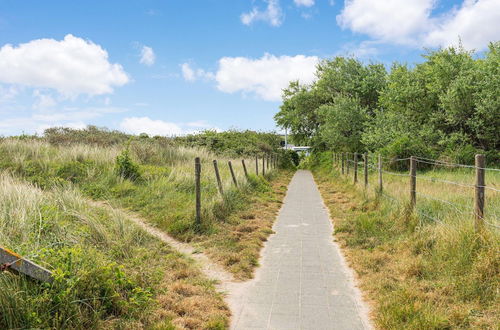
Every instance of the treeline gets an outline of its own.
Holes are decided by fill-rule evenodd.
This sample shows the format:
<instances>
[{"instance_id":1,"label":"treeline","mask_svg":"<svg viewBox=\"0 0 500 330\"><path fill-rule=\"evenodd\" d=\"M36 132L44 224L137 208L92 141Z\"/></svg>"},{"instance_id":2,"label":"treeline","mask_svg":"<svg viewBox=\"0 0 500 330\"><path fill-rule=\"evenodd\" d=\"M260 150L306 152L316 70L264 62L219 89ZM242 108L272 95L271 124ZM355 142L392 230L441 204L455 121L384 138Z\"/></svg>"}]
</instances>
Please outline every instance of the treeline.
<instances>
[{"instance_id":1,"label":"treeline","mask_svg":"<svg viewBox=\"0 0 500 330\"><path fill-rule=\"evenodd\" d=\"M106 147L120 144L124 145L132 139L139 140L144 142L156 144L166 148L170 146L203 147L214 153L233 157L240 156L253 156L257 154L275 152L279 150L281 146L282 137L273 132L259 132L248 130L242 131L232 130L221 132L217 132L213 130L208 130L195 134L175 137L153 136L143 133L137 136L130 135L116 130L110 130L106 128L89 125L86 129L76 129L64 127L57 127L46 129L42 137L37 136L25 135L19 136L20 139L44 139L53 145L59 145L86 144Z\"/></svg>"},{"instance_id":2,"label":"treeline","mask_svg":"<svg viewBox=\"0 0 500 330\"><path fill-rule=\"evenodd\" d=\"M482 56L455 47L429 52L423 56L425 61L414 66L394 62L388 72L383 64L365 64L354 58L340 57L322 61L317 67L316 80L312 85L302 85L294 80L283 92L283 103L275 117L277 125L290 129L295 141L310 145L316 150L332 150L338 152L376 152L388 157L407 157L412 155L447 160L462 163L473 163L474 153L485 153L489 164L500 163L500 42L490 43L489 49Z\"/></svg>"},{"instance_id":3,"label":"treeline","mask_svg":"<svg viewBox=\"0 0 500 330\"><path fill-rule=\"evenodd\" d=\"M224 154L231 156L253 156L256 154L273 152L278 150L281 146L282 137L274 133L263 132L259 132L248 130L243 131L231 130L221 132L217 132L213 130L207 130L201 133L184 136L176 137L175 141L186 146L195 147L204 147L215 153Z\"/></svg>"}]
</instances>

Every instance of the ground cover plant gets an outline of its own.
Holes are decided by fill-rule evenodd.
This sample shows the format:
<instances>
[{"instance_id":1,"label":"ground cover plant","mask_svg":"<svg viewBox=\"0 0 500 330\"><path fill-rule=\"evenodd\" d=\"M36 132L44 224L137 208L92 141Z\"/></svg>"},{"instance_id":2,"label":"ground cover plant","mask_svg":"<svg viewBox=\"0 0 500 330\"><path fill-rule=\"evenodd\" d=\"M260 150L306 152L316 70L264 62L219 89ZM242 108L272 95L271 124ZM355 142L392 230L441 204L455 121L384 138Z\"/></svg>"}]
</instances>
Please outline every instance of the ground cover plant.
<instances>
[{"instance_id":1,"label":"ground cover plant","mask_svg":"<svg viewBox=\"0 0 500 330\"><path fill-rule=\"evenodd\" d=\"M78 143L82 133L76 133L70 130L67 138L65 131L55 131L50 139L33 137L9 138L0 141L0 167L46 190L62 186L73 186L89 198L108 201L116 207L128 209L181 241L194 241L217 261L241 278L251 277L262 242L270 232L270 227L280 203L287 180L292 176L288 170L280 174L269 167L265 176L255 174L255 158L246 159L248 178L244 174L241 159L232 159L222 154L216 155L202 148L192 148L173 143L169 140L141 137L128 140L122 143L106 142L108 138L114 142L116 132L104 132L99 142ZM202 168L202 223L198 226L194 220L194 160L197 156L201 158ZM213 168L213 159L218 160L224 194L219 195ZM293 170L291 156L283 154L279 166ZM234 187L228 166L231 159L239 187ZM245 214L248 209L257 209L256 214ZM262 158L259 158L258 169L262 172Z\"/></svg>"},{"instance_id":2,"label":"ground cover plant","mask_svg":"<svg viewBox=\"0 0 500 330\"><path fill-rule=\"evenodd\" d=\"M39 283L27 278L5 271L0 274L0 328L55 328L90 329L103 328L222 329L228 325L229 312L220 295L215 290L213 282L205 278L193 263L118 214L90 205L86 197L72 186L59 186L43 190L3 171L0 176L0 245L23 255L52 271L54 275L54 283Z\"/></svg>"},{"instance_id":3,"label":"ground cover plant","mask_svg":"<svg viewBox=\"0 0 500 330\"><path fill-rule=\"evenodd\" d=\"M449 188L441 183L418 179L419 174L446 180L468 183L474 177L462 169L430 169L417 173L417 189L427 195L465 205L463 210L458 211L448 205L417 195L417 212L410 212L408 208L408 177L384 175L384 195L374 193L376 178L371 173L368 189L364 189L362 171L358 185L352 184L352 175L348 177L340 175L339 170L332 167L332 153L320 153L312 156L305 165L312 169L326 204L330 210L335 228L335 236L343 248L351 265L356 271L367 300L372 304L377 327L384 329L425 329L474 328L495 329L500 323L500 232L495 228L487 225L479 235L474 229L472 213L463 213L471 201L470 192L461 186ZM492 222L499 211L500 199L493 191L488 191L486 211L489 215L486 219ZM500 176L495 173L487 176L487 185L499 188Z\"/></svg>"}]
</instances>

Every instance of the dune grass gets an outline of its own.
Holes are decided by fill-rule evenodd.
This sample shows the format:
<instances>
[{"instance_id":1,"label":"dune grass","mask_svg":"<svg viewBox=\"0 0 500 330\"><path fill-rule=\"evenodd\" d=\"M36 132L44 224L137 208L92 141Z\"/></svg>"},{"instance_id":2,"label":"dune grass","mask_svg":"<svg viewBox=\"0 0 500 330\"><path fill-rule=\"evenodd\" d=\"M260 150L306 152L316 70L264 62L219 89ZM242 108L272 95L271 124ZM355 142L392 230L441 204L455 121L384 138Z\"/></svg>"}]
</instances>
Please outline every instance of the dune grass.
<instances>
[{"instance_id":1,"label":"dune grass","mask_svg":"<svg viewBox=\"0 0 500 330\"><path fill-rule=\"evenodd\" d=\"M417 190L429 196L462 205L463 210L444 206L436 200L417 195L417 212L411 212L408 207L408 177L384 175L384 195L375 193L376 177L371 175L368 189L364 189L363 176L361 171L360 183L354 185L351 177L341 176L338 170L332 169L331 154L325 153L312 157L309 162L326 204L330 209L335 227L335 236L342 246L351 265L356 271L367 300L372 303L375 323L380 329L439 329L462 328L494 329L500 327L500 232L491 226L479 234L474 232L471 193L458 186L449 188L442 182L421 180L417 179ZM417 174L438 179L472 184L473 176L461 170L426 170ZM487 220L492 224L498 211L498 196L487 192ZM498 187L500 177L490 174L487 178L487 185Z\"/></svg>"},{"instance_id":2,"label":"dune grass","mask_svg":"<svg viewBox=\"0 0 500 330\"><path fill-rule=\"evenodd\" d=\"M160 228L181 240L188 241L200 233L205 234L214 230L214 225L223 220L236 208L241 200L240 191L248 191L269 183L254 176L249 182L244 176L240 159L232 161L240 189L234 188L227 163L230 159L210 153L203 149L196 149L177 146L163 147L153 141L134 140L130 145L130 153L134 162L138 164L140 176L134 180L125 179L117 175L115 160L126 146L116 145L105 147L75 144L68 146L54 146L42 140L27 140L14 139L3 139L0 143L0 167L22 177L43 189L72 183L86 195L94 199L109 200L120 206L128 208L139 213ZM201 228L196 228L194 222L194 157L200 157L202 162L202 202L203 222ZM213 170L213 158L218 160L225 194L224 199L219 196ZM248 170L254 173L254 159L247 159Z\"/></svg>"},{"instance_id":3,"label":"dune grass","mask_svg":"<svg viewBox=\"0 0 500 330\"><path fill-rule=\"evenodd\" d=\"M0 328L121 328L222 329L226 327L229 313L220 295L215 291L214 284L203 276L193 263L122 217L91 206L79 191L69 186L43 190L3 172L0 176L0 244L25 256L52 271L55 279L52 284L40 284L25 277L6 272L0 272Z\"/></svg>"},{"instance_id":4,"label":"dune grass","mask_svg":"<svg viewBox=\"0 0 500 330\"><path fill-rule=\"evenodd\" d=\"M234 187L227 163L230 159L204 150L172 145L164 146L151 139L135 139L128 144L131 161L138 170L138 176L131 179L122 178L117 171L117 157L122 154L127 145L53 144L38 138L6 138L0 140L1 200L0 244L30 258L53 271L57 280L53 286L44 286L5 272L0 275L3 290L0 294L0 327L13 328L102 328L221 329L227 326L229 312L214 288L214 283L205 279L194 264L119 216L89 205L88 199L105 200L116 206L134 211L148 221L182 241L191 241L240 278L250 278L263 242L268 234L291 172L268 171L265 177L255 175L255 159L247 159L249 178L244 177L241 160L232 160L239 187ZM194 220L194 157L202 159L202 226L196 226ZM213 158L218 160L225 194L221 197L218 191L213 170Z\"/></svg>"}]
</instances>

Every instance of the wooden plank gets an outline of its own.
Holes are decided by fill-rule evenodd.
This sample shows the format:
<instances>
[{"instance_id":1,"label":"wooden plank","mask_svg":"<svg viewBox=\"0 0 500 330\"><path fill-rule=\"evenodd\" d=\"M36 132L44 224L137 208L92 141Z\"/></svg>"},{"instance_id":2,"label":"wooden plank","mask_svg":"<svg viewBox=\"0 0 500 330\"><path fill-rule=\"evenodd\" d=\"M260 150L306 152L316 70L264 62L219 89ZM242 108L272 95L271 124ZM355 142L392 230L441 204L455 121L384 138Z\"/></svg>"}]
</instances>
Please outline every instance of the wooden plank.
<instances>
[{"instance_id":1,"label":"wooden plank","mask_svg":"<svg viewBox=\"0 0 500 330\"><path fill-rule=\"evenodd\" d=\"M474 222L476 232L480 232L485 224L483 219L484 215L485 193L485 158L483 154L477 154L475 157L476 177L475 192L474 206L475 214L475 224Z\"/></svg>"},{"instance_id":2,"label":"wooden plank","mask_svg":"<svg viewBox=\"0 0 500 330\"><path fill-rule=\"evenodd\" d=\"M214 168L215 173L217 182L218 188L220 194L223 195L223 188L221 179L218 167L217 160L213 160Z\"/></svg>"},{"instance_id":3,"label":"wooden plank","mask_svg":"<svg viewBox=\"0 0 500 330\"><path fill-rule=\"evenodd\" d=\"M199 229L201 225L201 162L199 157L195 157L195 200L196 204L195 208L196 212L195 218L196 224L197 225Z\"/></svg>"},{"instance_id":4,"label":"wooden plank","mask_svg":"<svg viewBox=\"0 0 500 330\"><path fill-rule=\"evenodd\" d=\"M417 171L416 165L417 167L416 159L413 155L412 157L411 155L410 160L410 202L412 209L415 207L416 203L416 174L417 176L416 169Z\"/></svg>"},{"instance_id":5,"label":"wooden plank","mask_svg":"<svg viewBox=\"0 0 500 330\"><path fill-rule=\"evenodd\" d=\"M52 283L53 279L52 272L37 264L6 248L0 247L0 270L13 270L19 273L21 273L39 281Z\"/></svg>"},{"instance_id":6,"label":"wooden plank","mask_svg":"<svg viewBox=\"0 0 500 330\"><path fill-rule=\"evenodd\" d=\"M244 158L243 160L242 158L242 164L244 172L246 178L248 178L248 174L247 169L245 162Z\"/></svg>"},{"instance_id":7,"label":"wooden plank","mask_svg":"<svg viewBox=\"0 0 500 330\"><path fill-rule=\"evenodd\" d=\"M238 187L237 181L236 178L232 165L231 161L228 161L228 164L232 178L233 182L236 187Z\"/></svg>"}]
</instances>

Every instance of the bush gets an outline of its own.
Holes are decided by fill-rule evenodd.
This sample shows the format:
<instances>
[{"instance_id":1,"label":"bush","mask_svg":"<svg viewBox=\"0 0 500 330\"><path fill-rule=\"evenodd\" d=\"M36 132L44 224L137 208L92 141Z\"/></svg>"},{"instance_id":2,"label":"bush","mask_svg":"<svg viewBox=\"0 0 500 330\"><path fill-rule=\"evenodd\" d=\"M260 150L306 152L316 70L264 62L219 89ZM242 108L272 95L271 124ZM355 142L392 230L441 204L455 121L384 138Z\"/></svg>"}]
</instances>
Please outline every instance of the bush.
<instances>
[{"instance_id":1,"label":"bush","mask_svg":"<svg viewBox=\"0 0 500 330\"><path fill-rule=\"evenodd\" d=\"M298 166L300 162L300 157L299 155L296 151L292 150L282 150L280 153L279 157L280 161L279 163L279 167L283 169L293 169L297 167L295 166Z\"/></svg>"},{"instance_id":2,"label":"bush","mask_svg":"<svg viewBox=\"0 0 500 330\"><path fill-rule=\"evenodd\" d=\"M117 156L116 160L116 164L117 172L122 178L129 179L133 181L137 180L140 176L139 167L138 165L134 163L130 156L129 151L129 145L127 145L126 149L123 150L120 155Z\"/></svg>"}]
</instances>

